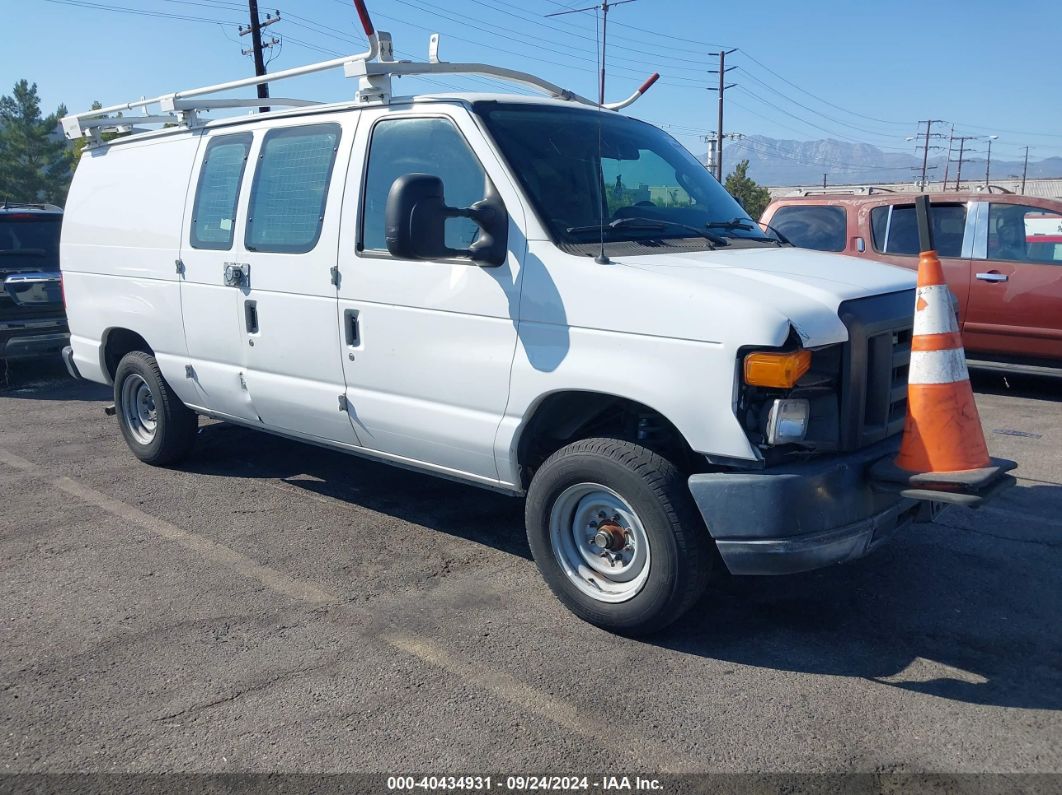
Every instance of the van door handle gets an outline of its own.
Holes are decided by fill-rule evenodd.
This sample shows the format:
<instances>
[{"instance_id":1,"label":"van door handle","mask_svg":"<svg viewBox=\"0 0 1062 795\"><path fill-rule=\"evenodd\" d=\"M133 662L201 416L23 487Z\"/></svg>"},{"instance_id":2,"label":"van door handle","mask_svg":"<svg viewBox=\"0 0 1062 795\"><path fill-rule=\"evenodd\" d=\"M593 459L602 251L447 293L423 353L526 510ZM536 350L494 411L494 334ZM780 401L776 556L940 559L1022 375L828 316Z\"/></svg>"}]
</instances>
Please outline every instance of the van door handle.
<instances>
[{"instance_id":1,"label":"van door handle","mask_svg":"<svg viewBox=\"0 0 1062 795\"><path fill-rule=\"evenodd\" d=\"M256 301L251 300L247 300L244 305L245 309L245 320L246 332L249 334L256 334L259 330L259 324Z\"/></svg>"},{"instance_id":2,"label":"van door handle","mask_svg":"<svg viewBox=\"0 0 1062 795\"><path fill-rule=\"evenodd\" d=\"M223 274L224 284L227 286L250 288L250 263L225 262Z\"/></svg>"},{"instance_id":3,"label":"van door handle","mask_svg":"<svg viewBox=\"0 0 1062 795\"><path fill-rule=\"evenodd\" d=\"M1007 282L1009 278L1008 275L993 271L988 272L976 273L976 279L989 282Z\"/></svg>"},{"instance_id":4,"label":"van door handle","mask_svg":"<svg viewBox=\"0 0 1062 795\"><path fill-rule=\"evenodd\" d=\"M344 324L346 343L348 347L357 347L360 343L359 311L354 309L346 309L344 312Z\"/></svg>"}]
</instances>

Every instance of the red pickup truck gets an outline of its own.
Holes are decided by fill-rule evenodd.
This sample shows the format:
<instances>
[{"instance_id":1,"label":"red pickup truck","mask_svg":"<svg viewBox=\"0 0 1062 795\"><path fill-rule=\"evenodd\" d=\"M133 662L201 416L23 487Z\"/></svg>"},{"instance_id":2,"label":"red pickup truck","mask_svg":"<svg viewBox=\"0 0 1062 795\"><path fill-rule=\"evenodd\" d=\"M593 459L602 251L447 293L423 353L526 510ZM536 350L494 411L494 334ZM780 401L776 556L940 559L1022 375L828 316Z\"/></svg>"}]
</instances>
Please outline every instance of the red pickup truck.
<instances>
[{"instance_id":1,"label":"red pickup truck","mask_svg":"<svg viewBox=\"0 0 1062 795\"><path fill-rule=\"evenodd\" d=\"M996 193L943 193L930 195L936 246L950 287L957 300L964 341L971 364L998 369L1057 373L1062 366L1062 201ZM918 241L914 207L915 194L876 193L868 195L825 194L779 198L770 204L760 219L798 246L883 261L917 269Z\"/></svg>"}]
</instances>

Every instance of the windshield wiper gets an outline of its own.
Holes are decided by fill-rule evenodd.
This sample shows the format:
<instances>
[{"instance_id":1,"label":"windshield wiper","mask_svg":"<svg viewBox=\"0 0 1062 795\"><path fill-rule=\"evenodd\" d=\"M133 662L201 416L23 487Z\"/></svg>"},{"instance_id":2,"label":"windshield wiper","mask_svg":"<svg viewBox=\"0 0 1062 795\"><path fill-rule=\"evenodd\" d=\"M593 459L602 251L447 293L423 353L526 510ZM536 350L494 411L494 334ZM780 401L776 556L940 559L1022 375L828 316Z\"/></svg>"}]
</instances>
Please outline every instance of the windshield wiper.
<instances>
[{"instance_id":1,"label":"windshield wiper","mask_svg":"<svg viewBox=\"0 0 1062 795\"><path fill-rule=\"evenodd\" d=\"M757 229L756 225L748 221L738 218L728 221L716 221L710 222L705 226L710 229L717 228L729 231L735 230L752 231ZM769 236L741 238L743 239L774 242L780 244L792 245L782 234L768 225L764 225L769 229L774 232L778 239L773 238Z\"/></svg>"},{"instance_id":2,"label":"windshield wiper","mask_svg":"<svg viewBox=\"0 0 1062 795\"><path fill-rule=\"evenodd\" d=\"M739 218L728 221L713 221L706 224L706 227L710 229L715 228L719 228L729 230L741 229L742 230L751 231L756 228L750 223Z\"/></svg>"},{"instance_id":3,"label":"windshield wiper","mask_svg":"<svg viewBox=\"0 0 1062 795\"><path fill-rule=\"evenodd\" d=\"M589 225L566 228L566 233L573 234L592 232L599 232L605 227L612 230L623 228L654 230L663 229L670 226L687 230L707 240L713 250L717 245L729 245L727 240L711 233L704 229L665 219L654 219L639 217L624 217L610 222L603 227L598 225Z\"/></svg>"}]
</instances>

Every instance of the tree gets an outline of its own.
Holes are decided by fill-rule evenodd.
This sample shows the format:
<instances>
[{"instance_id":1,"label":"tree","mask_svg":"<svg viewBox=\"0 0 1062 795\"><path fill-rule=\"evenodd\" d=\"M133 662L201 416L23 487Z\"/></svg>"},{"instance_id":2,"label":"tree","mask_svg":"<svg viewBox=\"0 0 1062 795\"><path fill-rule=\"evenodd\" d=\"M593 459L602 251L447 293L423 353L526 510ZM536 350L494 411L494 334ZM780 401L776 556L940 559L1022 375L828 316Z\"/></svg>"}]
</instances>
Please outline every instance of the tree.
<instances>
[{"instance_id":1,"label":"tree","mask_svg":"<svg viewBox=\"0 0 1062 795\"><path fill-rule=\"evenodd\" d=\"M727 176L724 187L741 205L753 220L758 220L770 202L770 194L767 188L763 187L747 176L749 160L739 162L732 173Z\"/></svg>"},{"instance_id":2,"label":"tree","mask_svg":"<svg viewBox=\"0 0 1062 795\"><path fill-rule=\"evenodd\" d=\"M60 118L66 114L66 107L61 105L54 113L42 118L36 84L23 79L16 83L12 95L0 97L0 200L7 199L18 201L42 201L60 204L64 201L71 177L71 154L64 139L57 132Z\"/></svg>"}]
</instances>

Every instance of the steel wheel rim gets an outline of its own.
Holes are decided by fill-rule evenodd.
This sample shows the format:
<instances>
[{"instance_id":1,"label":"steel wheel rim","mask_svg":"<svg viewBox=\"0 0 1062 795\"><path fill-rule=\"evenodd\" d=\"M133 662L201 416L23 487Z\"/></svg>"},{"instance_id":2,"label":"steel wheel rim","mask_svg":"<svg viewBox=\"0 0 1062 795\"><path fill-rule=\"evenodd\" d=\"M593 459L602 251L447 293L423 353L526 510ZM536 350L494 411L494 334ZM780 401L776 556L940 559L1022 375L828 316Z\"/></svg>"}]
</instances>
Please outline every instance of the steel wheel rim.
<instances>
[{"instance_id":1,"label":"steel wheel rim","mask_svg":"<svg viewBox=\"0 0 1062 795\"><path fill-rule=\"evenodd\" d=\"M122 385L122 414L125 425L139 444L148 445L153 441L157 430L157 409L153 393L144 378L138 374L134 373L127 376Z\"/></svg>"},{"instance_id":2,"label":"steel wheel rim","mask_svg":"<svg viewBox=\"0 0 1062 795\"><path fill-rule=\"evenodd\" d=\"M624 498L608 487L593 483L581 483L566 488L553 503L549 520L550 539L554 557L569 580L581 592L597 601L612 603L628 601L640 592L648 578L650 567L650 548L647 535L640 519ZM610 546L603 546L599 543L602 533L611 536Z\"/></svg>"}]
</instances>

